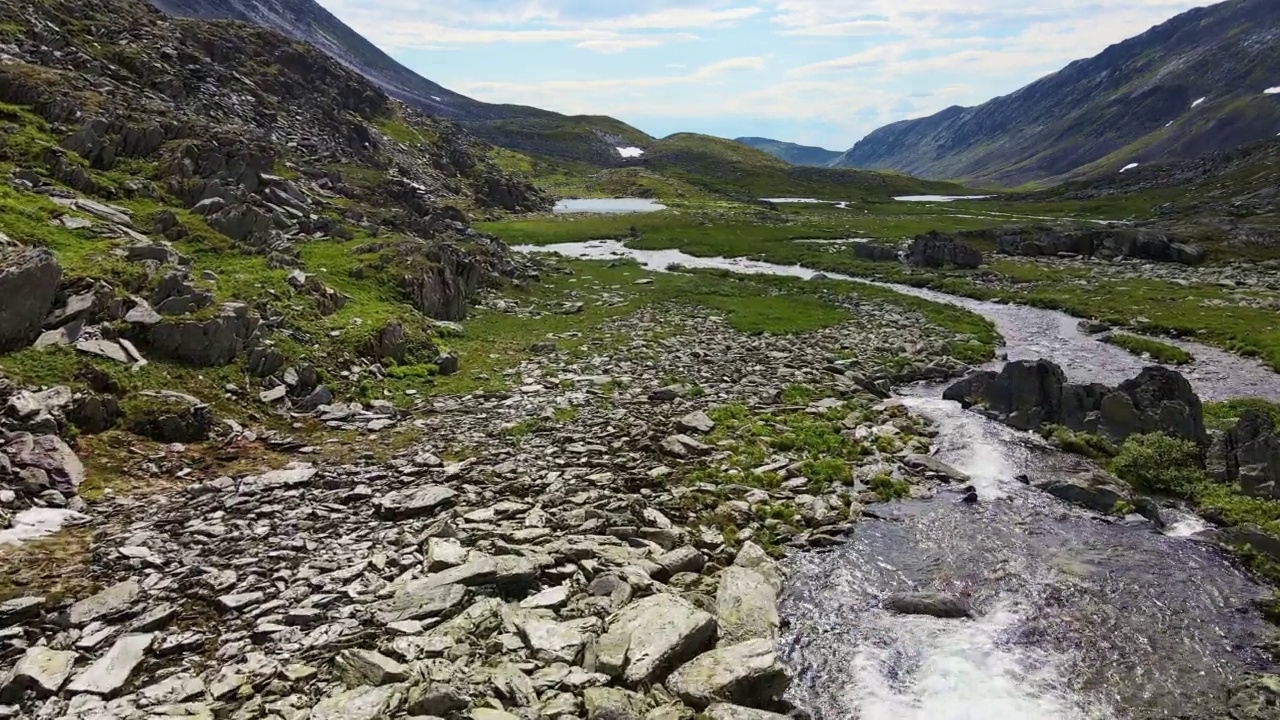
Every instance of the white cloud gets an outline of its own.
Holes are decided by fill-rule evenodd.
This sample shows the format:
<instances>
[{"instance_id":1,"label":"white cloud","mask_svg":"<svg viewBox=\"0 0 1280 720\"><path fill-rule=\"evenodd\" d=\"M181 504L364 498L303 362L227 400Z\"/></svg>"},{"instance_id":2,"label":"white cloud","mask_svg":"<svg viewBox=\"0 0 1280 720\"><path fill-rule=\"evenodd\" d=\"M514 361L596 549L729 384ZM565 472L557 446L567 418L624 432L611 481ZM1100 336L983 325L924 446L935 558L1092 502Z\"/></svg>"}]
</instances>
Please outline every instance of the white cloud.
<instances>
[{"instance_id":1,"label":"white cloud","mask_svg":"<svg viewBox=\"0 0 1280 720\"><path fill-rule=\"evenodd\" d=\"M599 96L582 96L583 91L613 90L618 91L704 83L726 75L740 72L764 70L766 66L764 59L759 57L741 57L727 59L703 66L690 73L678 75L576 80L555 80L532 83L497 81L483 81L460 84L456 89L480 99L505 98L502 102L517 102L537 104L533 99L554 100L557 107L570 105L576 109L572 112L583 112L589 104L600 100Z\"/></svg>"}]
</instances>

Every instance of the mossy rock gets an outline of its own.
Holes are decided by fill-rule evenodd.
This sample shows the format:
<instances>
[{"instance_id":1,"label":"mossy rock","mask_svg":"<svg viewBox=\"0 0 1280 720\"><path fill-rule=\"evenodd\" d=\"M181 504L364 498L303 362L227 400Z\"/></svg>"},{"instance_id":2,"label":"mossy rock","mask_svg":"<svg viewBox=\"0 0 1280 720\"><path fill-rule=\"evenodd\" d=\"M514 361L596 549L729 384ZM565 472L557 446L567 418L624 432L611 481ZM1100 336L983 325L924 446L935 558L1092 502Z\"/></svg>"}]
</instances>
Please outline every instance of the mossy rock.
<instances>
[{"instance_id":1,"label":"mossy rock","mask_svg":"<svg viewBox=\"0 0 1280 720\"><path fill-rule=\"evenodd\" d=\"M211 407L192 397L172 392L152 392L148 391L131 396L125 403L126 426L133 433L160 442L195 442L207 440L212 432L214 419Z\"/></svg>"}]
</instances>

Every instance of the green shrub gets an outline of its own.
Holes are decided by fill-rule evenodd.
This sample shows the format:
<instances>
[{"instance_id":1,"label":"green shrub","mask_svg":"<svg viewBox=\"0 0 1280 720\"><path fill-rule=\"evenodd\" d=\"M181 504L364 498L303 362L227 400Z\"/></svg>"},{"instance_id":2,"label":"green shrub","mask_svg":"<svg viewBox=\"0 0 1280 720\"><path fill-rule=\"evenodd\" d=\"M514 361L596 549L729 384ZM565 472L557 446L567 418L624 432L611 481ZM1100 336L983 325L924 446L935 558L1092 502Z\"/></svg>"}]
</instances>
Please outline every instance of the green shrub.
<instances>
[{"instance_id":1,"label":"green shrub","mask_svg":"<svg viewBox=\"0 0 1280 720\"><path fill-rule=\"evenodd\" d=\"M1199 448L1191 441L1171 437L1162 433L1129 437L1110 464L1110 470L1117 476L1138 490L1184 498L1195 498L1207 483L1207 478L1202 468Z\"/></svg>"}]
</instances>

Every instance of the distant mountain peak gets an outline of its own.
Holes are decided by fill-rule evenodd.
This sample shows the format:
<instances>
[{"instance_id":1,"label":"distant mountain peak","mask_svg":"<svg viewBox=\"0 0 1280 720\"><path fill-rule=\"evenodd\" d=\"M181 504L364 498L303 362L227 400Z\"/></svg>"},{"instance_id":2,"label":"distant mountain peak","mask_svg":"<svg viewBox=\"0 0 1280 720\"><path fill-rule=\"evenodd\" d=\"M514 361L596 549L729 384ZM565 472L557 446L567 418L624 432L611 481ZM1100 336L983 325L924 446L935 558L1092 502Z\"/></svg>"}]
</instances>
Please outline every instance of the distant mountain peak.
<instances>
[{"instance_id":1,"label":"distant mountain peak","mask_svg":"<svg viewBox=\"0 0 1280 720\"><path fill-rule=\"evenodd\" d=\"M1012 93L972 108L952 107L928 117L892 123L868 135L834 162L835 167L896 170L922 177L1016 186L1031 182L1049 183L1114 172L1130 164L1184 159L1274 137L1280 130L1280 97L1265 95L1264 88L1280 83L1280 3L1275 0L1234 0L1191 10L1086 59L1074 61L1058 71Z\"/></svg>"}]
</instances>

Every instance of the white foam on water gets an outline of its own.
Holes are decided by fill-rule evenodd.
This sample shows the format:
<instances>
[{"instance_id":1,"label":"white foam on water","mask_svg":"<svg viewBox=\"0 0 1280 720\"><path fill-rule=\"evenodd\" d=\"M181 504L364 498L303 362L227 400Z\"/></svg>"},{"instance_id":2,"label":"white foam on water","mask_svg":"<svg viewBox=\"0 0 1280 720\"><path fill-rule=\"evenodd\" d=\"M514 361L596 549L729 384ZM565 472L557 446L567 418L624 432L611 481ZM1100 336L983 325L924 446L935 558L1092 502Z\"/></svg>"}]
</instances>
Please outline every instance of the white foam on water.
<instances>
[{"instance_id":1,"label":"white foam on water","mask_svg":"<svg viewBox=\"0 0 1280 720\"><path fill-rule=\"evenodd\" d=\"M974 200L987 199L995 196L989 195L959 196L937 195L914 195L910 196L900 196L893 198L895 201L910 202L932 202L947 203L962 200Z\"/></svg>"},{"instance_id":2,"label":"white foam on water","mask_svg":"<svg viewBox=\"0 0 1280 720\"><path fill-rule=\"evenodd\" d=\"M644 155L644 150L637 147L615 147L620 156L624 158L637 158Z\"/></svg>"},{"instance_id":3,"label":"white foam on water","mask_svg":"<svg viewBox=\"0 0 1280 720\"><path fill-rule=\"evenodd\" d=\"M999 636L1019 623L1020 613L1006 602L973 621L938 620L933 618L884 616L886 635L896 638L896 642L886 647L870 647L858 653L851 668L860 720L1082 720L1109 717L1105 712L1087 712L1052 689L1060 671L1050 658L1029 658L1024 651L1010 650ZM927 648L906 684L891 671L901 662L900 652L911 652L911 648Z\"/></svg>"},{"instance_id":4,"label":"white foam on water","mask_svg":"<svg viewBox=\"0 0 1280 720\"><path fill-rule=\"evenodd\" d=\"M51 508L32 508L22 511L13 517L11 527L0 531L0 545L20 544L26 541L52 535L66 525L88 521L88 516L70 510Z\"/></svg>"},{"instance_id":5,"label":"white foam on water","mask_svg":"<svg viewBox=\"0 0 1280 720\"><path fill-rule=\"evenodd\" d=\"M1212 527L1209 523L1199 516L1188 512L1180 511L1164 511L1163 515L1167 524L1164 530L1164 534L1171 537L1191 537Z\"/></svg>"}]
</instances>

